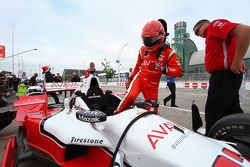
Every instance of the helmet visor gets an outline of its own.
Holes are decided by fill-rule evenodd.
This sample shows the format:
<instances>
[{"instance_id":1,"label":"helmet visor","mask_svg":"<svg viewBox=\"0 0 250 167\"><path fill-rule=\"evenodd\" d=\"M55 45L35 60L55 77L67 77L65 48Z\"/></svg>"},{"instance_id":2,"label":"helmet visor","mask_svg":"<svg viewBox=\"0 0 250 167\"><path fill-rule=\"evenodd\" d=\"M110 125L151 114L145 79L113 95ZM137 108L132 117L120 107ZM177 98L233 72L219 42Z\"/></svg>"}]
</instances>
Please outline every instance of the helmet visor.
<instances>
[{"instance_id":1,"label":"helmet visor","mask_svg":"<svg viewBox=\"0 0 250 167\"><path fill-rule=\"evenodd\" d=\"M155 45L159 42L160 38L160 36L154 36L156 37L143 38L143 44L148 47L154 46Z\"/></svg>"}]
</instances>

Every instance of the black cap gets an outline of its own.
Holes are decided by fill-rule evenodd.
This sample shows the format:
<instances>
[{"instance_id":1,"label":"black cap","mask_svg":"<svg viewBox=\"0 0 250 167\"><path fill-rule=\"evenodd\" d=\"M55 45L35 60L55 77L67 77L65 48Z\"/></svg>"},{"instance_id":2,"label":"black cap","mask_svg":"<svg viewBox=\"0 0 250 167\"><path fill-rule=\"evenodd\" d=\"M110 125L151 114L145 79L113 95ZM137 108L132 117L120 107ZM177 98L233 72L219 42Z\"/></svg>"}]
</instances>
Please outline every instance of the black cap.
<instances>
[{"instance_id":1,"label":"black cap","mask_svg":"<svg viewBox=\"0 0 250 167\"><path fill-rule=\"evenodd\" d=\"M167 31L167 24L165 20L163 19L158 19L159 23L160 21L163 26L165 31L166 36L170 35L169 34Z\"/></svg>"}]
</instances>

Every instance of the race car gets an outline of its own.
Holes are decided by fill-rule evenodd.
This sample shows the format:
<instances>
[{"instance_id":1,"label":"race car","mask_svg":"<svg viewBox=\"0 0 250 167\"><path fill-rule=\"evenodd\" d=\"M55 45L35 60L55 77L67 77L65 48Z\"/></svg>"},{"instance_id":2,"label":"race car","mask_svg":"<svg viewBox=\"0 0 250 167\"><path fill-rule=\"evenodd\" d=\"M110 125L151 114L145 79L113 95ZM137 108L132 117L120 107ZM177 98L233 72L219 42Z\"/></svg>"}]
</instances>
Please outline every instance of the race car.
<instances>
[{"instance_id":1,"label":"race car","mask_svg":"<svg viewBox=\"0 0 250 167\"><path fill-rule=\"evenodd\" d=\"M154 112L140 108L135 105L119 114L113 114L120 101L119 97L110 91L104 91L100 88L99 79L95 76L91 76L80 88L76 89L70 98L65 98L63 106L54 105L48 107L48 100L46 95L22 96L15 104L17 109L16 120L20 126L16 137L9 140L6 147L6 151L2 163L2 167L9 167L18 166L21 162L33 157L40 159L47 162L49 166L75 167L79 166L86 167L113 167L117 166L138 167L150 167L183 166L188 167L199 166L229 167L250 166L250 159L238 151L235 143L222 141L209 138L188 129L158 115Z\"/></svg>"}]
</instances>

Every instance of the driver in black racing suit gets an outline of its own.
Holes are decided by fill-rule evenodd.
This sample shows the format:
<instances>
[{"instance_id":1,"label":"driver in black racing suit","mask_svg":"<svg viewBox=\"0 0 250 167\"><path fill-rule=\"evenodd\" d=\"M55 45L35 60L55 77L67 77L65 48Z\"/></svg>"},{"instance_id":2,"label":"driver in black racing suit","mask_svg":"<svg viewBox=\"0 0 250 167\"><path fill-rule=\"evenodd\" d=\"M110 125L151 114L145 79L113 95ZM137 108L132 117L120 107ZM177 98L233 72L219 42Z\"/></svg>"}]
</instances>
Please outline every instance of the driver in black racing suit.
<instances>
[{"instance_id":1,"label":"driver in black racing suit","mask_svg":"<svg viewBox=\"0 0 250 167\"><path fill-rule=\"evenodd\" d=\"M52 83L54 80L53 74L50 72L50 68L48 66L44 66L42 67L43 73L44 75L45 73L45 77L46 83ZM57 104L61 103L59 101L59 99L57 95L56 92L48 92L47 94L52 96L54 99L56 104Z\"/></svg>"}]
</instances>

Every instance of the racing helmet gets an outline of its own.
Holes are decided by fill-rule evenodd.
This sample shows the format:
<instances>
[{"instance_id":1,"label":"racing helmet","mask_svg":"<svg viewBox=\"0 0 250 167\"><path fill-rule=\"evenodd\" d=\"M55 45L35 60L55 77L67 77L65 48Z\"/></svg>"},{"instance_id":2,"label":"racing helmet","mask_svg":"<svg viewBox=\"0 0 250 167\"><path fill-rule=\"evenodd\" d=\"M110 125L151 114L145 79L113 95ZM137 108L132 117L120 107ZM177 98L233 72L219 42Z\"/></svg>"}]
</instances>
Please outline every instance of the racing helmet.
<instances>
[{"instance_id":1,"label":"racing helmet","mask_svg":"<svg viewBox=\"0 0 250 167\"><path fill-rule=\"evenodd\" d=\"M160 21L152 20L148 22L147 22L143 28L141 36L143 40L143 43L147 51L155 51L161 47L164 41L165 37L165 31L163 26Z\"/></svg>"},{"instance_id":2,"label":"racing helmet","mask_svg":"<svg viewBox=\"0 0 250 167\"><path fill-rule=\"evenodd\" d=\"M95 66L94 62L90 62L90 68L95 68Z\"/></svg>"},{"instance_id":3,"label":"racing helmet","mask_svg":"<svg viewBox=\"0 0 250 167\"><path fill-rule=\"evenodd\" d=\"M49 66L44 66L42 67L43 73L49 72L48 71L50 70Z\"/></svg>"}]
</instances>

